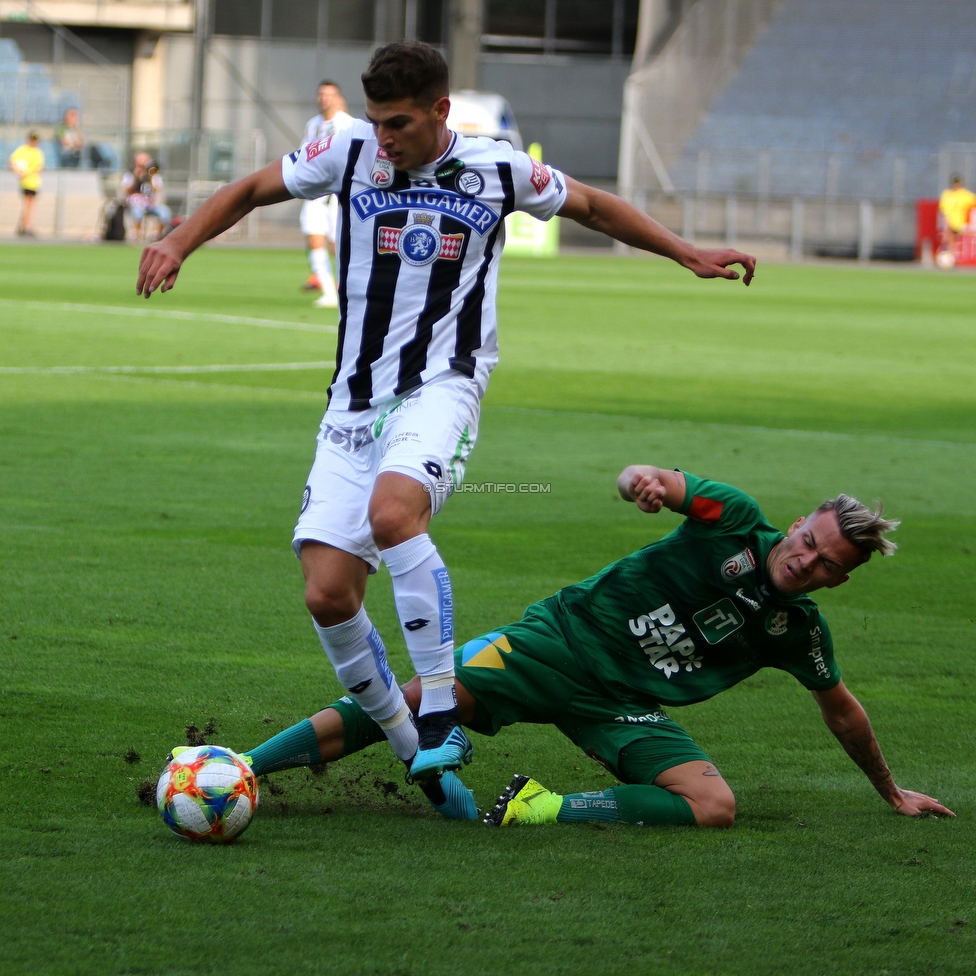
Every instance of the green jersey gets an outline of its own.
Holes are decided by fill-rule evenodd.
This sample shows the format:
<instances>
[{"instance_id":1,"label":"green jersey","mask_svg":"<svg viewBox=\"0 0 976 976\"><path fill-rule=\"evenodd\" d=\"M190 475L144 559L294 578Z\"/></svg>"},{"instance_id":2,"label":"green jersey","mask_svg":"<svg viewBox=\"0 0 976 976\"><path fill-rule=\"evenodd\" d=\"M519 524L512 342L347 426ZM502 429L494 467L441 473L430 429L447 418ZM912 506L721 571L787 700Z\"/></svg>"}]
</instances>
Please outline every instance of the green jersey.
<instances>
[{"instance_id":1,"label":"green jersey","mask_svg":"<svg viewBox=\"0 0 976 976\"><path fill-rule=\"evenodd\" d=\"M754 499L738 489L685 473L686 495L681 510L687 519L668 536L614 563L595 576L560 591L543 603L554 615L579 666L614 700L682 705L706 700L766 666L789 671L809 690L827 690L840 681L827 623L809 596L781 596L769 584L765 559L784 535L768 523Z\"/></svg>"}]
</instances>

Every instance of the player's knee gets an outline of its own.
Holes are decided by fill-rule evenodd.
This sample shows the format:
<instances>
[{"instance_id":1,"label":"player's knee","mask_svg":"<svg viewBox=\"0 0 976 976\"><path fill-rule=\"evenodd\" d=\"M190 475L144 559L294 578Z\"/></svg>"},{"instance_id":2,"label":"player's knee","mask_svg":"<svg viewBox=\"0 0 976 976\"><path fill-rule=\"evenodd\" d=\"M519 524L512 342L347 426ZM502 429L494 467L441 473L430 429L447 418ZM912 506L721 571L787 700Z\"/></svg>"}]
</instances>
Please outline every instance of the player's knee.
<instances>
[{"instance_id":1,"label":"player's knee","mask_svg":"<svg viewBox=\"0 0 976 976\"><path fill-rule=\"evenodd\" d=\"M319 580L312 578L306 581L305 594L305 604L318 625L325 627L336 625L352 618L359 610L361 602L355 590L342 581L334 580Z\"/></svg>"},{"instance_id":2,"label":"player's knee","mask_svg":"<svg viewBox=\"0 0 976 976\"><path fill-rule=\"evenodd\" d=\"M380 550L394 547L418 534L415 515L409 506L396 499L392 499L372 508L369 513L372 538Z\"/></svg>"},{"instance_id":3,"label":"player's knee","mask_svg":"<svg viewBox=\"0 0 976 976\"><path fill-rule=\"evenodd\" d=\"M723 784L724 789L717 789L711 792L706 796L699 798L696 804L695 817L699 826L708 827L727 828L733 825L735 817L735 797L731 790Z\"/></svg>"}]
</instances>

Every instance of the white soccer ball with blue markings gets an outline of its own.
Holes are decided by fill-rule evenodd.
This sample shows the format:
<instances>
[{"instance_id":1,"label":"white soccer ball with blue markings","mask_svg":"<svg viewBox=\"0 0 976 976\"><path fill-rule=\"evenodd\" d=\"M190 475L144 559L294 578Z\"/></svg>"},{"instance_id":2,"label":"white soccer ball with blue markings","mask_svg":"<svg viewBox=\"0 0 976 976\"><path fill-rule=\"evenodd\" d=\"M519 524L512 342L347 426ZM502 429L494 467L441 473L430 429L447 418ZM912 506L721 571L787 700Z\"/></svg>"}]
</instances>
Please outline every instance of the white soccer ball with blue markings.
<instances>
[{"instance_id":1,"label":"white soccer ball with blue markings","mask_svg":"<svg viewBox=\"0 0 976 976\"><path fill-rule=\"evenodd\" d=\"M213 745L204 745L183 750L168 763L158 781L156 794L157 806L164 823L181 838L212 843L227 843L239 836L249 824L258 803L258 785L256 776L241 756L226 748Z\"/></svg>"}]
</instances>

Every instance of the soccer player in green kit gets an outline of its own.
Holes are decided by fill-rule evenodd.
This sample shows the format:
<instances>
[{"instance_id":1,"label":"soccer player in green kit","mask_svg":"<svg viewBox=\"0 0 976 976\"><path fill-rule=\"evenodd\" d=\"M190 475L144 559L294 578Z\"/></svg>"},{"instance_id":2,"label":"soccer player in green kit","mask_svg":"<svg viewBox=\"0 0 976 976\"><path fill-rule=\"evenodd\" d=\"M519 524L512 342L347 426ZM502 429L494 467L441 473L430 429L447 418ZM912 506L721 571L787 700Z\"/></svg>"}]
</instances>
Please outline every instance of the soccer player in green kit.
<instances>
[{"instance_id":1,"label":"soccer player in green kit","mask_svg":"<svg viewBox=\"0 0 976 976\"><path fill-rule=\"evenodd\" d=\"M718 770L691 737L667 716L662 706L695 704L729 688L766 666L786 670L812 692L827 726L886 802L898 813L955 815L938 801L894 784L865 712L841 680L827 623L808 593L842 584L874 551L889 556L897 546L884 535L900 524L842 494L793 524L785 537L766 520L754 499L738 489L676 470L637 465L625 468L617 480L621 496L649 514L666 507L688 517L668 536L619 560L596 575L529 607L522 619L456 649L458 707L465 726L489 735L518 722L553 724L623 784L603 791L558 795L526 776L516 776L484 820L492 825L598 822L732 826L736 800ZM347 697L256 748L249 755L256 773L341 758L383 738L383 732ZM416 709L421 694L416 677L403 688L408 704Z\"/></svg>"}]
</instances>

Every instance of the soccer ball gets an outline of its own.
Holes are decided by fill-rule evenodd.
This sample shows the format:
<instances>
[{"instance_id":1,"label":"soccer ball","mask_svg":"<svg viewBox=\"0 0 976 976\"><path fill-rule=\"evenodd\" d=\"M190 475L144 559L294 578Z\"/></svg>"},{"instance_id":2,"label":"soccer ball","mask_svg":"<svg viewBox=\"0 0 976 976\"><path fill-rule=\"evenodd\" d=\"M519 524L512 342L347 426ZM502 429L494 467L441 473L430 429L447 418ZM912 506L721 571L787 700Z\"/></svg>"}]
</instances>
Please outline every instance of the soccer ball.
<instances>
[{"instance_id":1,"label":"soccer ball","mask_svg":"<svg viewBox=\"0 0 976 976\"><path fill-rule=\"evenodd\" d=\"M941 250L936 256L935 261L938 267L942 269L949 269L953 268L956 262L954 253L950 250Z\"/></svg>"},{"instance_id":2,"label":"soccer ball","mask_svg":"<svg viewBox=\"0 0 976 976\"><path fill-rule=\"evenodd\" d=\"M184 839L214 843L226 843L232 841L246 829L258 804L258 783L254 773L243 759L231 750L215 745L204 745L183 750L168 763L158 781L156 794L157 806L164 822L173 832Z\"/></svg>"}]
</instances>

